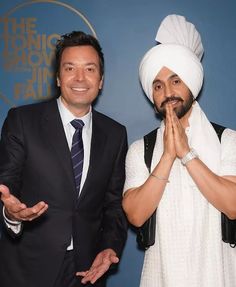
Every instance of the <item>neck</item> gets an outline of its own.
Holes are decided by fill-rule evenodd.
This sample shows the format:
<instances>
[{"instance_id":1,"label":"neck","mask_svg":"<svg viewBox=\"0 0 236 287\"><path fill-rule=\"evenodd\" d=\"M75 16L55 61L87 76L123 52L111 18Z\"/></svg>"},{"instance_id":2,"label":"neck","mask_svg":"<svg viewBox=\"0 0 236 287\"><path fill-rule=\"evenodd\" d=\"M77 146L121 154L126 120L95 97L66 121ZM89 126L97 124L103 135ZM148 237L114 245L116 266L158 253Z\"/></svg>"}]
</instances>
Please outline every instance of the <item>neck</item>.
<instances>
[{"instance_id":1,"label":"neck","mask_svg":"<svg viewBox=\"0 0 236 287\"><path fill-rule=\"evenodd\" d=\"M89 107L67 107L72 114L77 118L83 117L84 116L89 113L90 109L90 105Z\"/></svg>"},{"instance_id":2,"label":"neck","mask_svg":"<svg viewBox=\"0 0 236 287\"><path fill-rule=\"evenodd\" d=\"M89 113L91 105L75 104L68 104L61 96L61 101L62 103L65 107L67 109L77 118L83 117L84 116L88 113Z\"/></svg>"}]
</instances>

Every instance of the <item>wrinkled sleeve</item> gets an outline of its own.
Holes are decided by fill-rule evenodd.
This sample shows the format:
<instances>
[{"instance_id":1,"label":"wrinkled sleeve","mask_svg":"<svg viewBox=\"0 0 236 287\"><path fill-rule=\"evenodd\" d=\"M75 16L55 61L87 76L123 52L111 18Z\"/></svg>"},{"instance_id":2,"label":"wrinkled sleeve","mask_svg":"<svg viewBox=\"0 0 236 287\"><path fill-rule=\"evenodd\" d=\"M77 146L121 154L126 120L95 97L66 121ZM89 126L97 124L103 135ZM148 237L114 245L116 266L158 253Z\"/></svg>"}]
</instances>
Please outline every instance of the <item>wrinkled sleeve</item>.
<instances>
[{"instance_id":1,"label":"wrinkled sleeve","mask_svg":"<svg viewBox=\"0 0 236 287\"><path fill-rule=\"evenodd\" d=\"M231 175L236 176L236 131L230 129L226 129L222 135L221 144L221 168L220 173L222 176L225 175Z\"/></svg>"},{"instance_id":2,"label":"wrinkled sleeve","mask_svg":"<svg viewBox=\"0 0 236 287\"><path fill-rule=\"evenodd\" d=\"M143 184L146 180L149 175L149 173L144 161L144 144L143 139L139 140L134 142L129 148L126 158L126 164L125 168L126 172L126 177L123 194L124 193L128 190L128 189L137 187Z\"/></svg>"}]
</instances>

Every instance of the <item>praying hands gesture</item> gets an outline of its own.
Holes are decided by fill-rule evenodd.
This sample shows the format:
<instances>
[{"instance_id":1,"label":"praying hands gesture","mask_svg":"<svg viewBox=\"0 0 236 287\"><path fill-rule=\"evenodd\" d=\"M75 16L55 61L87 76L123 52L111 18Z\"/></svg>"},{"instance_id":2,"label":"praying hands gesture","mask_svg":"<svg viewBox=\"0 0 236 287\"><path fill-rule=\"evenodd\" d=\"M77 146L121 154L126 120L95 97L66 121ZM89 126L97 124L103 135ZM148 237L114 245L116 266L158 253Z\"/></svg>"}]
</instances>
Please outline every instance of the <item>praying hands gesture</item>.
<instances>
[{"instance_id":1,"label":"praying hands gesture","mask_svg":"<svg viewBox=\"0 0 236 287\"><path fill-rule=\"evenodd\" d=\"M235 209L236 195L235 197L236 185L236 177L231 175L225 176L220 176L214 173L200 160L192 162L187 167L188 173L196 184L198 188L203 195L215 208L224 213L231 219L235 219L236 215ZM164 151L163 155L167 154L174 161L176 157L182 159L190 150L187 137L183 125L183 118L179 119L176 115L171 104L166 103L166 126L164 134ZM185 121L185 128L187 125Z\"/></svg>"},{"instance_id":2,"label":"praying hands gesture","mask_svg":"<svg viewBox=\"0 0 236 287\"><path fill-rule=\"evenodd\" d=\"M174 111L171 103L167 103L166 106L166 115L165 126L166 124L164 135L164 154L168 155L173 161L177 158L176 157L180 158L180 159L184 157L190 150L190 148L188 144L188 140L186 135L185 130L181 122Z\"/></svg>"},{"instance_id":3,"label":"praying hands gesture","mask_svg":"<svg viewBox=\"0 0 236 287\"><path fill-rule=\"evenodd\" d=\"M111 264L116 264L119 262L119 258L117 257L115 252L111 249L106 249L102 251L96 256L96 257L90 269L86 271L78 272L76 274L77 276L81 276L84 278L80 281L84 284L91 282L91 284L94 284L109 268Z\"/></svg>"},{"instance_id":4,"label":"praying hands gesture","mask_svg":"<svg viewBox=\"0 0 236 287\"><path fill-rule=\"evenodd\" d=\"M5 213L8 219L12 220L13 221L31 221L43 214L48 208L48 205L44 202L42 201L38 203L31 207L28 207L17 198L11 194L8 187L4 185L0 185L0 197L5 207Z\"/></svg>"},{"instance_id":5,"label":"praying hands gesture","mask_svg":"<svg viewBox=\"0 0 236 287\"><path fill-rule=\"evenodd\" d=\"M187 122L188 113L179 120L173 108L173 103L170 101L165 104L166 113L165 124L165 129L163 137L164 150L160 160L152 171L151 175L147 179L144 184L143 184L138 187L127 190L123 199L123 207L130 222L135 226L139 227L150 217L158 206L164 192L170 173L173 164L176 158L182 159L190 150L186 133L185 134L185 129L188 123ZM142 203L145 202L145 205Z\"/></svg>"}]
</instances>

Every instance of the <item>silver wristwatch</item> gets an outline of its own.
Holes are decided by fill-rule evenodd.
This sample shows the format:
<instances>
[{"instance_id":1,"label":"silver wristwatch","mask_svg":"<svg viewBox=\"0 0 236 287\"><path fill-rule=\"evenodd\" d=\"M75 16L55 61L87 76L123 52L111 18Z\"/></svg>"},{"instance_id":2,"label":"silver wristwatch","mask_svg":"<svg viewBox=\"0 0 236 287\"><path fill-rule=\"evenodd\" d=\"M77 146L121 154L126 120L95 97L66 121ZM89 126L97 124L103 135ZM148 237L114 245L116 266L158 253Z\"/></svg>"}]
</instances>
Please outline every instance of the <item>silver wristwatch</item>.
<instances>
[{"instance_id":1,"label":"silver wristwatch","mask_svg":"<svg viewBox=\"0 0 236 287\"><path fill-rule=\"evenodd\" d=\"M185 167L186 163L195 158L198 158L198 154L197 153L194 149L190 149L190 150L181 160L181 162Z\"/></svg>"}]
</instances>

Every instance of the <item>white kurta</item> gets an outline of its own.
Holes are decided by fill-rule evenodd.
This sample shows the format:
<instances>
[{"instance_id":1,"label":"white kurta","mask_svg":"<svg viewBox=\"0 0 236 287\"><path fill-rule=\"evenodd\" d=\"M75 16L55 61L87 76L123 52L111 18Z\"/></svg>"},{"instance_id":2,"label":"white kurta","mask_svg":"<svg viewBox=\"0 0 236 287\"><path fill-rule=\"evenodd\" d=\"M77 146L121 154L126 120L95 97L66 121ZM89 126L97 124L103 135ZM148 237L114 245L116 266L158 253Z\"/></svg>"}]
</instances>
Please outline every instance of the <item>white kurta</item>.
<instances>
[{"instance_id":1,"label":"white kurta","mask_svg":"<svg viewBox=\"0 0 236 287\"><path fill-rule=\"evenodd\" d=\"M236 248L232 249L229 245L222 242L221 237L220 212L213 207L203 196L194 183L188 173L186 169L181 163L179 159L176 159L171 170L169 180L157 210L156 240L155 245L151 247L145 252L145 256L142 273L140 287L236 287ZM126 163L126 180L124 190L138 186L144 183L149 175L144 162L144 148L143 140L138 140L131 145L128 152ZM221 143L220 170L220 175L236 175L236 132L226 128L222 136ZM161 129L159 129L153 155L152 164L152 169L158 163L163 150Z\"/></svg>"}]
</instances>

